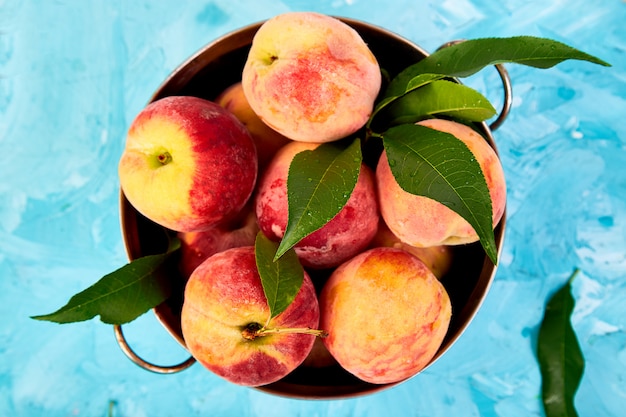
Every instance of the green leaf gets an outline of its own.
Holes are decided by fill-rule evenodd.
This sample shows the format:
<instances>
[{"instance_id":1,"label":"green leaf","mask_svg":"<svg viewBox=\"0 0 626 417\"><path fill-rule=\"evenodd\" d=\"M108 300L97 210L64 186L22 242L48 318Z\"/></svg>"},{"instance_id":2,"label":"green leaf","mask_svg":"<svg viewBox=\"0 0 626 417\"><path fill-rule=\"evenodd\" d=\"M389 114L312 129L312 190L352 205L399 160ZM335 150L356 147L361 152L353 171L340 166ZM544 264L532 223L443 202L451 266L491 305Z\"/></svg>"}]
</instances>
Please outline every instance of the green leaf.
<instances>
[{"instance_id":1,"label":"green leaf","mask_svg":"<svg viewBox=\"0 0 626 417\"><path fill-rule=\"evenodd\" d=\"M414 123L426 117L444 116L471 121L481 122L495 115L496 111L487 98L474 89L452 81L440 80L430 83L420 88L411 91L392 103L383 114L391 125L407 123Z\"/></svg>"},{"instance_id":2,"label":"green leaf","mask_svg":"<svg viewBox=\"0 0 626 417\"><path fill-rule=\"evenodd\" d=\"M440 74L452 77L467 77L490 65L506 63L515 63L545 69L558 64L566 60L581 60L605 66L611 66L605 61L562 43L551 39L527 36L519 36L506 38L487 38L468 40L440 49L404 70L390 82L384 96L389 97L400 96L406 92L414 78L423 74Z\"/></svg>"},{"instance_id":3,"label":"green leaf","mask_svg":"<svg viewBox=\"0 0 626 417\"><path fill-rule=\"evenodd\" d=\"M368 121L367 126L369 128L376 115L382 110L397 99L404 94L423 86L431 82L444 78L445 76L441 74L420 74L408 81L405 91L403 91L397 95L390 95L377 102L375 106L374 110Z\"/></svg>"},{"instance_id":4,"label":"green leaf","mask_svg":"<svg viewBox=\"0 0 626 417\"><path fill-rule=\"evenodd\" d=\"M577 416L574 403L574 398L584 371L584 359L570 319L575 303L571 293L571 283L580 270L576 269L565 284L553 295L547 304L543 319L539 329L537 353L542 377L542 400L547 417L566 417Z\"/></svg>"},{"instance_id":5,"label":"green leaf","mask_svg":"<svg viewBox=\"0 0 626 417\"><path fill-rule=\"evenodd\" d=\"M401 188L410 193L434 199L448 207L463 217L476 231L487 255L497 265L497 250L493 231L492 208L490 194L480 166L467 146L455 136L420 125L404 124L389 129L383 135L383 142L391 170Z\"/></svg>"},{"instance_id":6,"label":"green leaf","mask_svg":"<svg viewBox=\"0 0 626 417\"><path fill-rule=\"evenodd\" d=\"M123 324L131 321L166 300L171 292L171 286L167 275L162 267L171 254L180 247L179 239L173 239L167 252L163 254L145 256L136 259L128 264L105 276L88 288L72 296L65 306L52 313L44 315L32 316L33 319L62 323L70 323L88 320L99 315L102 322L109 324Z\"/></svg>"},{"instance_id":7,"label":"green leaf","mask_svg":"<svg viewBox=\"0 0 626 417\"><path fill-rule=\"evenodd\" d=\"M255 252L256 262L265 295L267 299L270 310L271 318L275 317L284 311L291 303L295 298L299 291L303 281L304 275L304 271L293 249L288 250L285 254L278 259L274 260L275 255L278 248L278 243L271 241L260 231L257 235L255 243Z\"/></svg>"},{"instance_id":8,"label":"green leaf","mask_svg":"<svg viewBox=\"0 0 626 417\"><path fill-rule=\"evenodd\" d=\"M362 159L360 140L355 138L345 149L338 147L336 143L325 143L312 150L304 151L295 156L290 166L287 183L288 203L288 223L275 258L278 258L304 238L322 227L338 214L347 202L356 184L359 175Z\"/></svg>"}]
</instances>

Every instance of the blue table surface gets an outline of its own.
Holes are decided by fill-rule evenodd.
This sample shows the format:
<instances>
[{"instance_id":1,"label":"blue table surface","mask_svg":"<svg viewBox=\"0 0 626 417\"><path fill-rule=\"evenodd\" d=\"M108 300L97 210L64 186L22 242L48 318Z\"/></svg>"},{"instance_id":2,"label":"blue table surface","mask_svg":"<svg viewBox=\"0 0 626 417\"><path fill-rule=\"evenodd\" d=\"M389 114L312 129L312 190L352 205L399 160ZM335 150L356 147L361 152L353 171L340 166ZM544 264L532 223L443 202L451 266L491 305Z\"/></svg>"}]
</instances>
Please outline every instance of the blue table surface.
<instances>
[{"instance_id":1,"label":"blue table surface","mask_svg":"<svg viewBox=\"0 0 626 417\"><path fill-rule=\"evenodd\" d=\"M622 0L431 0L321 0L316 2L255 0L161 1L7 1L0 2L0 389L0 416L106 416L110 405L114 416L506 416L543 416L540 395L541 378L534 351L546 300L564 283L575 268L581 270L571 289L577 305L571 319L587 363L575 400L580 416L626 416L626 59L626 3ZM63 326L28 318L55 310L72 295L127 262L119 225L117 164L130 122L169 73L206 43L233 29L291 10L311 10L368 21L402 35L430 51L450 40L491 36L536 35L563 41L612 63L611 69L572 60L546 71L510 64L514 98L511 114L495 135L508 183L507 229L499 269L481 310L456 344L435 364L408 382L374 395L339 401L304 401L277 397L224 382L198 365L174 375L156 375L131 364L118 347L111 328L97 319ZM188 357L149 312L125 327L130 342L141 355L157 363L175 363ZM495 71L486 70L465 81L500 105L502 92Z\"/></svg>"}]
</instances>

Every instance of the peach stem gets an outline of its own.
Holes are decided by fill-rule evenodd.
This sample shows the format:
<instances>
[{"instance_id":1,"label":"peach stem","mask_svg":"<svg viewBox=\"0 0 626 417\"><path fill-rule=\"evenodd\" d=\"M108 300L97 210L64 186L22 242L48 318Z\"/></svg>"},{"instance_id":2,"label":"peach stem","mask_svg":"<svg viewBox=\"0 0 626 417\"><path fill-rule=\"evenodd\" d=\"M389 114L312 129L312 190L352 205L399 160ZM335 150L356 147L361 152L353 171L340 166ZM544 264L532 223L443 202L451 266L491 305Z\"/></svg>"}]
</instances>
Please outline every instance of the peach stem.
<instances>
[{"instance_id":1,"label":"peach stem","mask_svg":"<svg viewBox=\"0 0 626 417\"><path fill-rule=\"evenodd\" d=\"M254 340L255 338L264 336L272 334L309 334L314 335L320 337L325 337L329 334L323 330L314 329L310 328L271 328L263 327L256 325L252 324L247 326L242 332L242 336L246 339L250 340Z\"/></svg>"},{"instance_id":2,"label":"peach stem","mask_svg":"<svg viewBox=\"0 0 626 417\"><path fill-rule=\"evenodd\" d=\"M169 163L172 159L171 154L167 151L162 153L157 156L158 161L163 165L165 165Z\"/></svg>"}]
</instances>

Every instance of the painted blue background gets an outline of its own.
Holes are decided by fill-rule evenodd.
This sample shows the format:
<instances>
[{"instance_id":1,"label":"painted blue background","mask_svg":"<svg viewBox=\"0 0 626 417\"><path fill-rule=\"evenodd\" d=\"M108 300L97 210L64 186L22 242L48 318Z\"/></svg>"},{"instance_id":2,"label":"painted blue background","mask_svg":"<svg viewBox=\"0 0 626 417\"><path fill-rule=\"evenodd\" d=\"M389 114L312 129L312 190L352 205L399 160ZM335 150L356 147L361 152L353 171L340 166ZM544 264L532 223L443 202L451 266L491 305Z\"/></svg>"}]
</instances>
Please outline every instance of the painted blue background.
<instances>
[{"instance_id":1,"label":"painted blue background","mask_svg":"<svg viewBox=\"0 0 626 417\"><path fill-rule=\"evenodd\" d=\"M624 416L626 411L626 28L626 3L622 0L390 0L383 2L370 0L272 1L268 0L142 1L0 1L0 356L0 416L105 416L112 401L115 416L427 416L541 416L540 377L533 349L545 302L578 266L582 271L572 286L577 306L572 320L586 358L586 369L575 401L581 416ZM111 327L96 320L64 326L30 320L29 316L54 311L72 295L127 262L119 229L117 164L129 124L164 78L180 63L205 44L228 31L286 11L306 9L361 19L395 31L431 51L450 39L532 34L560 40L611 62L611 69L580 62L567 62L547 71L509 65L515 99L510 117L495 134L508 182L508 228L497 277L478 315L456 345L427 371L395 388L375 395L343 401L304 401L284 399L226 383L197 365L179 374L165 376L149 373L132 364L117 347ZM187 354L166 334L150 312L126 327L127 338L141 355L157 363L177 363ZM496 72L488 69L466 82L484 92L499 107L501 92Z\"/></svg>"}]
</instances>

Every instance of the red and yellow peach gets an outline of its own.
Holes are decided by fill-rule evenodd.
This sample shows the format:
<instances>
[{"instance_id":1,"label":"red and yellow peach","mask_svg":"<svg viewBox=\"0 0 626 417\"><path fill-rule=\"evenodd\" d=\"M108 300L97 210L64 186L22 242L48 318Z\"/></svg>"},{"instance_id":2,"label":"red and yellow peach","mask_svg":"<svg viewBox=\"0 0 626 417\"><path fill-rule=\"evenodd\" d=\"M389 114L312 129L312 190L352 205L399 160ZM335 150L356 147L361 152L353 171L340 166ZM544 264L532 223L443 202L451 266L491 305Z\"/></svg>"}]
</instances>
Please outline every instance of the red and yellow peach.
<instances>
[{"instance_id":1,"label":"red and yellow peach","mask_svg":"<svg viewBox=\"0 0 626 417\"><path fill-rule=\"evenodd\" d=\"M319 269L331 268L336 266L365 249L377 231L379 217L373 171L363 163L355 188L343 209L324 226L301 240L294 248L303 266ZM315 149L319 144L294 141L281 148L267 168L259 183L255 200L255 208L260 230L271 240L278 241L283 237L288 221L287 181L290 165L296 154L303 151Z\"/></svg>"},{"instance_id":2,"label":"red and yellow peach","mask_svg":"<svg viewBox=\"0 0 626 417\"><path fill-rule=\"evenodd\" d=\"M418 258L400 249L380 247L363 252L336 269L324 286L320 295L321 327L329 333L323 341L331 354L343 368L362 380L378 384L398 382L414 375L423 369L431 360L439 348L447 332L451 316L451 303L445 288Z\"/></svg>"},{"instance_id":3,"label":"red and yellow peach","mask_svg":"<svg viewBox=\"0 0 626 417\"><path fill-rule=\"evenodd\" d=\"M316 335L306 332L317 328L319 320L319 308L314 286L306 272L300 291L286 310L270 320L270 312L256 265L254 247L241 247L227 250L210 257L194 271L186 285L181 317L182 332L188 350L202 365L219 376L235 384L249 386L262 386L276 381L287 375L303 362L312 350Z\"/></svg>"},{"instance_id":4,"label":"red and yellow peach","mask_svg":"<svg viewBox=\"0 0 626 417\"><path fill-rule=\"evenodd\" d=\"M377 60L359 34L348 25L333 17L311 12L291 12L276 16L266 21L255 34L242 75L243 90L251 106L261 119L272 128L293 140L309 142L327 142L346 137L361 128L369 118L381 86L381 73Z\"/></svg>"},{"instance_id":5,"label":"red and yellow peach","mask_svg":"<svg viewBox=\"0 0 626 417\"><path fill-rule=\"evenodd\" d=\"M160 99L148 105L136 116L129 129L125 148L119 162L118 171L122 189L129 202L143 215L158 224L172 230L185 232L205 230L236 215L246 204L256 184L258 162L255 145L248 131L232 114L213 102L190 96L174 96Z\"/></svg>"}]
</instances>

